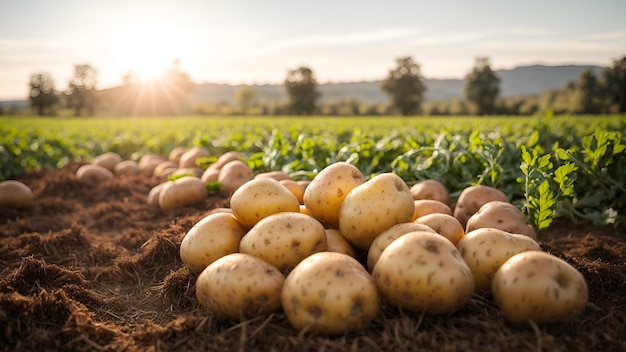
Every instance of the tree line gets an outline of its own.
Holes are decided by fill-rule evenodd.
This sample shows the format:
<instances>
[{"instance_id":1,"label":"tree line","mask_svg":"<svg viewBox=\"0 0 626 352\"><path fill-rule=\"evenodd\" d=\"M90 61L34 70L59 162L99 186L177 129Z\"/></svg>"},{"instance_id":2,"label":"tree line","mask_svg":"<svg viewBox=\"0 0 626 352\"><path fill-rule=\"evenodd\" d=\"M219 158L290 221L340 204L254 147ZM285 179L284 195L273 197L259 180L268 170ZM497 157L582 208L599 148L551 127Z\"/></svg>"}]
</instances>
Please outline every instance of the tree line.
<instances>
[{"instance_id":1,"label":"tree line","mask_svg":"<svg viewBox=\"0 0 626 352\"><path fill-rule=\"evenodd\" d=\"M500 98L500 80L491 68L488 57L478 57L471 71L464 77L464 99L440 102L424 102L425 86L419 63L408 56L396 59L396 66L388 72L380 87L390 100L384 104L363 104L354 99L322 104L314 71L309 67L304 66L288 71L284 83L287 101L270 103L259 101L255 89L245 86L235 92L235 106L226 103L218 104L194 104L190 100L194 85L188 75L180 70L179 61L174 61L162 78L143 83L131 72L124 76L122 86L104 90L97 90L97 71L89 65L76 65L67 89L62 92L56 91L53 78L45 72L31 75L29 101L32 108L38 115L55 115L58 108L69 108L76 116L93 115L97 112L122 115L171 115L192 113L198 114L233 115L396 115L529 115L550 110L556 113L583 114L626 113L626 57L616 60L597 77L591 69L584 71L577 81L571 81L565 87L537 95L508 98Z\"/></svg>"}]
</instances>

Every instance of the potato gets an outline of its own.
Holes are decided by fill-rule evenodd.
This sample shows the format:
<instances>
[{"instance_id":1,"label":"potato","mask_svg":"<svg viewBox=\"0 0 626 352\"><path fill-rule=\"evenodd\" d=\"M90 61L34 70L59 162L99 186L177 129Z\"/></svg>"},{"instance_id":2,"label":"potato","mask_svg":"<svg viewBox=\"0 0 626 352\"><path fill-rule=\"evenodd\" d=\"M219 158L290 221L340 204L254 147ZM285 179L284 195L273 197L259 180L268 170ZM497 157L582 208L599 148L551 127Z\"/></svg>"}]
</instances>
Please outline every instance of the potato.
<instances>
[{"instance_id":1,"label":"potato","mask_svg":"<svg viewBox=\"0 0 626 352\"><path fill-rule=\"evenodd\" d=\"M163 189L166 186L167 182L156 185L149 192L147 199L147 204L150 206L159 207L159 199L160 193Z\"/></svg>"},{"instance_id":2,"label":"potato","mask_svg":"<svg viewBox=\"0 0 626 352\"><path fill-rule=\"evenodd\" d=\"M221 316L243 320L271 313L279 309L281 305L281 292L285 278L276 268L260 259L246 254L238 253L231 253L217 260L206 267L198 277L196 284L196 296L201 305Z\"/></svg>"},{"instance_id":3,"label":"potato","mask_svg":"<svg viewBox=\"0 0 626 352\"><path fill-rule=\"evenodd\" d=\"M77 169L76 174L77 178L82 181L94 182L98 182L113 179L114 175L110 170L105 168L101 166L91 164L87 164L82 166Z\"/></svg>"},{"instance_id":4,"label":"potato","mask_svg":"<svg viewBox=\"0 0 626 352\"><path fill-rule=\"evenodd\" d=\"M436 232L451 241L456 246L460 239L464 237L465 232L462 225L456 218L449 214L435 213L431 213L418 218L413 222L425 225L431 228Z\"/></svg>"},{"instance_id":5,"label":"potato","mask_svg":"<svg viewBox=\"0 0 626 352\"><path fill-rule=\"evenodd\" d=\"M478 211L469 218L466 225L466 232L481 228L496 228L511 233L526 235L533 239L537 238L535 231L521 211L512 204L508 202L496 201L491 201L480 207Z\"/></svg>"},{"instance_id":6,"label":"potato","mask_svg":"<svg viewBox=\"0 0 626 352\"><path fill-rule=\"evenodd\" d=\"M167 182L160 191L158 202L161 209L168 210L183 206L194 204L204 201L208 195L204 184L199 178L192 176L185 176L175 180Z\"/></svg>"},{"instance_id":7,"label":"potato","mask_svg":"<svg viewBox=\"0 0 626 352\"><path fill-rule=\"evenodd\" d=\"M120 162L114 167L114 174L118 176L127 175L135 175L141 173L141 171L139 167L137 162L132 160L124 160Z\"/></svg>"},{"instance_id":8,"label":"potato","mask_svg":"<svg viewBox=\"0 0 626 352\"><path fill-rule=\"evenodd\" d=\"M94 158L91 164L100 166L105 168L108 170L113 172L116 165L123 160L121 156L114 152L106 152Z\"/></svg>"},{"instance_id":9,"label":"potato","mask_svg":"<svg viewBox=\"0 0 626 352\"><path fill-rule=\"evenodd\" d=\"M270 178L274 179L278 181L284 180L288 180L289 179L289 175L285 172L280 170L275 170L273 171L263 172L256 175L255 178Z\"/></svg>"},{"instance_id":10,"label":"potato","mask_svg":"<svg viewBox=\"0 0 626 352\"><path fill-rule=\"evenodd\" d=\"M312 217L300 213L290 212L283 212L270 215L261 220L244 235L240 242L239 252L256 256L273 265L283 272L289 272L303 259L314 253L326 250L327 244L325 229L319 221ZM257 179L266 180L277 181L270 179Z\"/></svg>"},{"instance_id":11,"label":"potato","mask_svg":"<svg viewBox=\"0 0 626 352\"><path fill-rule=\"evenodd\" d=\"M220 169L228 163L235 160L242 160L245 158L245 154L241 152L237 151L228 151L218 157L218 159L214 163L210 165L208 169L215 169L219 170Z\"/></svg>"},{"instance_id":12,"label":"potato","mask_svg":"<svg viewBox=\"0 0 626 352\"><path fill-rule=\"evenodd\" d=\"M419 182L410 187L410 191L415 201L424 199L431 200L436 200L441 202L445 204L449 207L451 207L450 196L449 190L447 188L443 183L437 180L431 179L427 179Z\"/></svg>"},{"instance_id":13,"label":"potato","mask_svg":"<svg viewBox=\"0 0 626 352\"><path fill-rule=\"evenodd\" d=\"M368 251L367 262L367 269L371 272L383 251L388 245L401 236L407 233L417 231L422 231L435 232L433 229L426 225L420 224L412 222L403 223L397 224L384 231L378 235L376 237L370 246Z\"/></svg>"},{"instance_id":14,"label":"potato","mask_svg":"<svg viewBox=\"0 0 626 352\"><path fill-rule=\"evenodd\" d=\"M185 147L179 146L174 148L173 148L168 155L168 160L174 162L178 165L179 162L182 155L187 151Z\"/></svg>"},{"instance_id":15,"label":"potato","mask_svg":"<svg viewBox=\"0 0 626 352\"><path fill-rule=\"evenodd\" d=\"M215 212L203 218L194 225L184 236L180 246L180 257L183 263L190 271L199 273L211 263L224 256L239 251L239 242L247 230L241 225L233 215L225 212Z\"/></svg>"},{"instance_id":16,"label":"potato","mask_svg":"<svg viewBox=\"0 0 626 352\"><path fill-rule=\"evenodd\" d=\"M493 187L482 185L474 185L466 188L461 192L454 208L453 214L461 223L465 228L467 221L473 214L477 212L480 207L486 203L493 200L508 202L508 199L505 193Z\"/></svg>"},{"instance_id":17,"label":"potato","mask_svg":"<svg viewBox=\"0 0 626 352\"><path fill-rule=\"evenodd\" d=\"M148 153L148 154L143 155L140 159L138 163L140 169L144 172L151 174L153 173L156 166L160 164L162 162L167 160L161 156L152 153Z\"/></svg>"},{"instance_id":18,"label":"potato","mask_svg":"<svg viewBox=\"0 0 626 352\"><path fill-rule=\"evenodd\" d=\"M322 252L311 255L295 267L285 280L281 294L281 300L284 312L293 327L308 332L330 334L340 334L358 331L364 328L376 317L380 310L380 297L370 275L357 260L343 253L327 252Z\"/></svg>"},{"instance_id":19,"label":"potato","mask_svg":"<svg viewBox=\"0 0 626 352\"><path fill-rule=\"evenodd\" d=\"M196 159L204 157L210 157L211 154L206 148L198 146L194 146L181 155L179 161L179 168L194 167L198 166L196 163Z\"/></svg>"},{"instance_id":20,"label":"potato","mask_svg":"<svg viewBox=\"0 0 626 352\"><path fill-rule=\"evenodd\" d=\"M235 160L230 162L229 162L221 168L218 176L218 180L221 184L220 190L220 194L226 197L229 197L241 186L254 178L254 172L246 163L240 160Z\"/></svg>"},{"instance_id":21,"label":"potato","mask_svg":"<svg viewBox=\"0 0 626 352\"><path fill-rule=\"evenodd\" d=\"M358 248L367 250L377 235L396 224L411 221L414 213L414 201L405 182L398 176L392 173L384 173L376 176L351 190L344 199L340 209L339 228L341 232L351 244Z\"/></svg>"},{"instance_id":22,"label":"potato","mask_svg":"<svg viewBox=\"0 0 626 352\"><path fill-rule=\"evenodd\" d=\"M326 229L325 232L326 233L327 251L336 252L346 254L356 258L356 253L353 247L337 229Z\"/></svg>"},{"instance_id":23,"label":"potato","mask_svg":"<svg viewBox=\"0 0 626 352\"><path fill-rule=\"evenodd\" d=\"M196 176L196 177L200 178L204 172L203 168L197 167L186 167L184 168L179 168L175 170L175 171L171 173L171 176L188 175Z\"/></svg>"},{"instance_id":24,"label":"potato","mask_svg":"<svg viewBox=\"0 0 626 352\"><path fill-rule=\"evenodd\" d=\"M34 195L30 187L20 181L12 180L6 180L1 182L0 183L0 206L19 209L25 209L30 208L33 204Z\"/></svg>"},{"instance_id":25,"label":"potato","mask_svg":"<svg viewBox=\"0 0 626 352\"><path fill-rule=\"evenodd\" d=\"M588 286L582 274L575 268L560 258L542 251L526 251L510 257L496 272L492 281L492 291L494 300L508 319L516 324L528 324L531 319L536 323L549 323L569 321L576 316L581 313L588 300Z\"/></svg>"},{"instance_id":26,"label":"potato","mask_svg":"<svg viewBox=\"0 0 626 352\"><path fill-rule=\"evenodd\" d=\"M284 186L274 179L268 178L261 178L259 179L254 179L244 184L233 193L230 200L230 206L238 220L247 228L251 228L262 219L270 215L281 212L300 212L299 203L295 196Z\"/></svg>"},{"instance_id":27,"label":"potato","mask_svg":"<svg viewBox=\"0 0 626 352\"><path fill-rule=\"evenodd\" d=\"M154 176L158 177L162 177L164 178L170 175L175 171L178 169L178 163L177 163L173 161L168 160L160 162L154 169L152 173L153 175Z\"/></svg>"},{"instance_id":28,"label":"potato","mask_svg":"<svg viewBox=\"0 0 626 352\"><path fill-rule=\"evenodd\" d=\"M346 162L336 162L321 170L313 179L306 188L303 197L303 202L313 215L313 216L329 226L335 228L339 228L339 218L340 210L343 200L352 189L365 182L365 178L359 169L353 165Z\"/></svg>"},{"instance_id":29,"label":"potato","mask_svg":"<svg viewBox=\"0 0 626 352\"><path fill-rule=\"evenodd\" d=\"M220 169L212 168L211 169L210 167L205 170L201 176L201 180L206 184L211 183L209 182L214 182L218 181L219 176L220 172Z\"/></svg>"},{"instance_id":30,"label":"potato","mask_svg":"<svg viewBox=\"0 0 626 352\"><path fill-rule=\"evenodd\" d=\"M292 192L298 200L300 204L303 204L303 199L305 187L304 187L295 181L290 179L282 179L284 180L279 180L279 182Z\"/></svg>"},{"instance_id":31,"label":"potato","mask_svg":"<svg viewBox=\"0 0 626 352\"><path fill-rule=\"evenodd\" d=\"M447 239L435 233L424 231L416 231L404 235L395 240L383 251L372 272L373 279L381 294L393 305L419 313L446 314L453 313L469 301L474 291L474 282L471 272L455 246Z\"/></svg>"},{"instance_id":32,"label":"potato","mask_svg":"<svg viewBox=\"0 0 626 352\"><path fill-rule=\"evenodd\" d=\"M425 215L436 213L452 215L452 211L449 206L442 202L437 200L423 199L414 200L414 212L412 220L416 220L416 219Z\"/></svg>"},{"instance_id":33,"label":"potato","mask_svg":"<svg viewBox=\"0 0 626 352\"><path fill-rule=\"evenodd\" d=\"M542 250L537 242L528 236L510 233L494 228L480 228L472 231L466 234L457 244L457 248L468 265L474 278L476 291L489 291L491 288L491 282L495 273L503 263L515 254L530 250Z\"/></svg>"}]
</instances>

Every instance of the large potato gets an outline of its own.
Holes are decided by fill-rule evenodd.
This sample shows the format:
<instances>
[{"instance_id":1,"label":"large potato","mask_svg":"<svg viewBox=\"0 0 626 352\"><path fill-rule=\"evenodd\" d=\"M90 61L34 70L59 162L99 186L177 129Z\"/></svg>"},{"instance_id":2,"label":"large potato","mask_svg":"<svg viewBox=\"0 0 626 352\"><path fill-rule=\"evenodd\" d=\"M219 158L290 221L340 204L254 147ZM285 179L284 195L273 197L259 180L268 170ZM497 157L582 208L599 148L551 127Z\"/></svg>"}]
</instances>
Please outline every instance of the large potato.
<instances>
[{"instance_id":1,"label":"large potato","mask_svg":"<svg viewBox=\"0 0 626 352\"><path fill-rule=\"evenodd\" d=\"M449 190L447 188L443 183L437 180L433 179L427 179L419 182L410 187L410 191L414 199L417 200L425 199L432 200L436 200L441 202L445 204L449 207L451 207L450 196Z\"/></svg>"},{"instance_id":2,"label":"large potato","mask_svg":"<svg viewBox=\"0 0 626 352\"><path fill-rule=\"evenodd\" d=\"M283 309L293 327L315 333L340 334L361 330L374 319L380 310L380 300L379 295L370 275L357 260L343 253L329 252L321 252L310 256L297 265L287 277L284 283L281 298Z\"/></svg>"},{"instance_id":3,"label":"large potato","mask_svg":"<svg viewBox=\"0 0 626 352\"><path fill-rule=\"evenodd\" d=\"M317 174L305 189L303 197L303 203L309 210L313 216L329 226L335 228L339 227L340 208L344 199L351 190L365 182L365 178L359 169L353 165L346 162L336 162L326 167Z\"/></svg>"},{"instance_id":4,"label":"large potato","mask_svg":"<svg viewBox=\"0 0 626 352\"><path fill-rule=\"evenodd\" d=\"M424 231L418 231L405 234L394 241L384 250L373 269L372 274L375 283L382 295L393 305L419 313L446 314L454 312L468 302L474 292L474 281L470 270L455 246L450 241L436 233Z\"/></svg>"},{"instance_id":5,"label":"large potato","mask_svg":"<svg viewBox=\"0 0 626 352\"><path fill-rule=\"evenodd\" d=\"M34 196L32 190L25 184L19 181L13 180L6 180L1 182L0 183L0 206L1 206L19 209L24 209L32 207Z\"/></svg>"},{"instance_id":6,"label":"large potato","mask_svg":"<svg viewBox=\"0 0 626 352\"><path fill-rule=\"evenodd\" d=\"M508 259L498 270L495 274L492 281L492 291L494 300L509 320L517 324L528 324L531 320L537 323L549 323L569 321L582 312L588 300L588 286L582 274L575 268L563 260L546 252L536 251L527 251L515 255Z\"/></svg>"},{"instance_id":7,"label":"large potato","mask_svg":"<svg viewBox=\"0 0 626 352\"><path fill-rule=\"evenodd\" d=\"M352 189L344 199L340 209L339 226L340 231L348 241L358 248L367 250L377 235L397 224L411 221L414 213L414 201L405 182L398 176L392 173L383 173Z\"/></svg>"},{"instance_id":8,"label":"large potato","mask_svg":"<svg viewBox=\"0 0 626 352\"><path fill-rule=\"evenodd\" d=\"M530 250L542 250L537 242L531 238L525 235L513 234L494 228L480 228L467 233L457 244L457 248L468 265L474 277L476 291L489 291L491 288L491 281L495 273L503 263L515 254Z\"/></svg>"},{"instance_id":9,"label":"large potato","mask_svg":"<svg viewBox=\"0 0 626 352\"><path fill-rule=\"evenodd\" d=\"M535 231L521 211L512 204L508 202L496 201L491 201L480 207L478 211L469 218L466 225L466 232L481 228L496 228L511 233L526 235L534 239L537 239Z\"/></svg>"},{"instance_id":10,"label":"large potato","mask_svg":"<svg viewBox=\"0 0 626 352\"><path fill-rule=\"evenodd\" d=\"M278 310L281 305L281 292L285 278L276 268L261 259L250 255L239 253L231 253L217 260L206 267L198 277L196 284L196 296L201 305L219 315L234 319L246 319L268 314Z\"/></svg>"},{"instance_id":11,"label":"large potato","mask_svg":"<svg viewBox=\"0 0 626 352\"><path fill-rule=\"evenodd\" d=\"M493 187L482 185L474 185L466 188L461 192L454 208L453 214L461 223L465 227L468 219L479 210L481 206L490 201L499 201L508 202L508 198L505 193Z\"/></svg>"},{"instance_id":12,"label":"large potato","mask_svg":"<svg viewBox=\"0 0 626 352\"><path fill-rule=\"evenodd\" d=\"M433 213L418 217L414 222L425 225L431 228L436 232L445 237L455 245L463 238L465 231L459 220L449 214Z\"/></svg>"},{"instance_id":13,"label":"large potato","mask_svg":"<svg viewBox=\"0 0 626 352\"><path fill-rule=\"evenodd\" d=\"M367 263L367 269L371 272L378 259L386 247L396 239L407 233L417 231L422 231L435 232L433 229L426 225L420 224L412 222L403 223L397 224L384 231L377 236L371 244L368 250Z\"/></svg>"},{"instance_id":14,"label":"large potato","mask_svg":"<svg viewBox=\"0 0 626 352\"><path fill-rule=\"evenodd\" d=\"M275 266L283 272L287 272L294 268L299 262L310 255L327 249L327 241L324 227L316 218L297 212L283 212L270 215L261 220L244 235L240 242L239 252L256 256Z\"/></svg>"},{"instance_id":15,"label":"large potato","mask_svg":"<svg viewBox=\"0 0 626 352\"><path fill-rule=\"evenodd\" d=\"M234 160L229 162L220 169L217 180L221 183L220 194L226 197L230 197L239 188L246 183L254 179L254 171L244 162L240 160Z\"/></svg>"},{"instance_id":16,"label":"large potato","mask_svg":"<svg viewBox=\"0 0 626 352\"><path fill-rule=\"evenodd\" d=\"M180 257L184 265L188 267L190 271L199 273L206 267L213 262L222 257L229 254L239 252L239 241L247 231L232 214L225 212L215 212L203 218L199 221L187 232L182 241L180 247Z\"/></svg>"},{"instance_id":17,"label":"large potato","mask_svg":"<svg viewBox=\"0 0 626 352\"><path fill-rule=\"evenodd\" d=\"M207 198L208 194L204 184L199 178L192 176L185 176L173 181L169 181L164 184L158 193L158 203L161 209L167 210L202 202Z\"/></svg>"},{"instance_id":18,"label":"large potato","mask_svg":"<svg viewBox=\"0 0 626 352\"><path fill-rule=\"evenodd\" d=\"M300 212L300 204L296 197L283 185L280 182L270 178L254 179L244 184L233 193L230 200L230 206L238 220L247 228L251 228L262 219L270 215L281 212Z\"/></svg>"}]
</instances>

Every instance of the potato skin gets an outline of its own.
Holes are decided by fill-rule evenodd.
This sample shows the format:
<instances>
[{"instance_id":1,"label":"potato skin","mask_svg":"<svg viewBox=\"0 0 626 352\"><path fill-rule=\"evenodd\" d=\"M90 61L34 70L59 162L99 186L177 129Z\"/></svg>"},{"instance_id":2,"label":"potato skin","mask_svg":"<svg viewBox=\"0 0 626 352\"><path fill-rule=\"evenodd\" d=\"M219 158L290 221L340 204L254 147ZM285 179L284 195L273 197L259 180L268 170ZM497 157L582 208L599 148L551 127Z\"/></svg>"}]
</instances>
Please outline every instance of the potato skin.
<instances>
[{"instance_id":1,"label":"potato skin","mask_svg":"<svg viewBox=\"0 0 626 352\"><path fill-rule=\"evenodd\" d=\"M375 283L382 295L393 305L419 313L442 314L452 313L468 302L474 291L474 282L471 272L455 246L447 239L438 234L424 231L417 231L403 235L391 243L383 252L373 269L372 274Z\"/></svg>"},{"instance_id":2,"label":"potato skin","mask_svg":"<svg viewBox=\"0 0 626 352\"><path fill-rule=\"evenodd\" d=\"M468 219L479 210L482 205L490 201L498 200L497 201L509 202L508 198L505 193L498 189L493 187L482 185L474 185L466 188L461 192L454 208L453 214L465 228Z\"/></svg>"},{"instance_id":3,"label":"potato skin","mask_svg":"<svg viewBox=\"0 0 626 352\"><path fill-rule=\"evenodd\" d=\"M33 203L34 195L31 189L25 184L19 181L13 180L6 180L1 182L0 183L0 206L9 207L19 209L26 209L32 207Z\"/></svg>"},{"instance_id":4,"label":"potato skin","mask_svg":"<svg viewBox=\"0 0 626 352\"><path fill-rule=\"evenodd\" d=\"M352 189L344 199L340 209L339 228L341 232L352 245L361 249L367 250L377 235L396 224L411 221L414 213L414 201L405 182L398 176L392 173L383 173Z\"/></svg>"},{"instance_id":5,"label":"potato skin","mask_svg":"<svg viewBox=\"0 0 626 352\"><path fill-rule=\"evenodd\" d=\"M256 256L275 266L282 272L286 273L293 269L303 259L314 253L326 250L327 242L324 226L316 219L305 214L290 212L282 212L267 216L261 220L242 237L239 247L240 252Z\"/></svg>"},{"instance_id":6,"label":"potato skin","mask_svg":"<svg viewBox=\"0 0 626 352\"><path fill-rule=\"evenodd\" d=\"M304 190L303 199L303 203L314 217L333 228L339 228L339 223L340 209L344 199L352 189L366 182L364 175L353 165L346 162L336 162L326 167L317 174Z\"/></svg>"},{"instance_id":7,"label":"potato skin","mask_svg":"<svg viewBox=\"0 0 626 352\"><path fill-rule=\"evenodd\" d=\"M537 238L535 231L521 211L512 204L508 202L498 201L490 201L481 206L478 211L469 218L466 225L466 232L481 228L497 228L506 232L525 235L533 239Z\"/></svg>"},{"instance_id":8,"label":"potato skin","mask_svg":"<svg viewBox=\"0 0 626 352\"><path fill-rule=\"evenodd\" d=\"M343 253L329 252L321 252L309 256L296 266L286 279L281 294L281 302L286 315L293 327L315 333L340 334L356 331L363 328L373 320L380 311L380 297L370 275L357 260Z\"/></svg>"},{"instance_id":9,"label":"potato skin","mask_svg":"<svg viewBox=\"0 0 626 352\"><path fill-rule=\"evenodd\" d=\"M194 225L184 236L180 246L180 256L184 265L188 267L190 271L198 273L213 262L222 257L229 254L238 252L240 240L247 231L231 213L223 212L215 212L203 218Z\"/></svg>"},{"instance_id":10,"label":"potato skin","mask_svg":"<svg viewBox=\"0 0 626 352\"><path fill-rule=\"evenodd\" d=\"M540 251L542 249L537 242L531 238L525 235L513 234L494 228L480 228L467 233L457 244L458 249L471 271L474 278L476 291L481 292L490 291L492 279L499 267L507 260L514 255L525 251L532 250Z\"/></svg>"},{"instance_id":11,"label":"potato skin","mask_svg":"<svg viewBox=\"0 0 626 352\"><path fill-rule=\"evenodd\" d=\"M196 296L201 305L219 315L233 319L245 319L268 314L279 309L281 304L280 297L285 277L277 269L268 263L253 256L241 253L232 253L217 260L206 267L198 277L196 284Z\"/></svg>"},{"instance_id":12,"label":"potato skin","mask_svg":"<svg viewBox=\"0 0 626 352\"><path fill-rule=\"evenodd\" d=\"M515 255L508 259L498 270L493 277L492 290L494 300L509 320L516 324L522 325L528 324L531 319L536 323L550 323L568 321L581 313L588 300L588 286L582 274L575 268L563 260L551 254L540 251L527 251Z\"/></svg>"}]
</instances>

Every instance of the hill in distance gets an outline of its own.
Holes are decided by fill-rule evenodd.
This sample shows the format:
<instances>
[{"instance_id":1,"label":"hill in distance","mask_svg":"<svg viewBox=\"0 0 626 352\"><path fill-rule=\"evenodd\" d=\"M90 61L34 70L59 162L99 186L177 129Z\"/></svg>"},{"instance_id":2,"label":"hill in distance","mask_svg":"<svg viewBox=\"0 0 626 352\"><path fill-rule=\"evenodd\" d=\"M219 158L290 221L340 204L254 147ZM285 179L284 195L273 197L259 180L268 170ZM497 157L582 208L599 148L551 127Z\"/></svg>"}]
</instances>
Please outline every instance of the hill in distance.
<instances>
[{"instance_id":1,"label":"hill in distance","mask_svg":"<svg viewBox=\"0 0 626 352\"><path fill-rule=\"evenodd\" d=\"M522 66L507 70L495 70L496 75L500 78L501 97L506 98L519 96L540 94L549 90L563 88L569 81L578 80L583 70L592 69L599 78L604 67L589 65L548 66L542 65L533 65L531 66ZM335 101L339 101L353 98L363 103L384 103L389 99L380 89L381 81L364 81L360 82L325 83L317 85L321 95L321 101L325 103ZM444 101L464 98L463 90L464 78L457 79L425 79L424 83L427 89L425 96L425 101ZM246 85L236 85L204 83L197 85L192 99L197 102L236 104L235 99L235 92ZM255 90L259 101L270 102L280 102L286 100L286 95L283 85L247 85L249 87Z\"/></svg>"}]
</instances>

